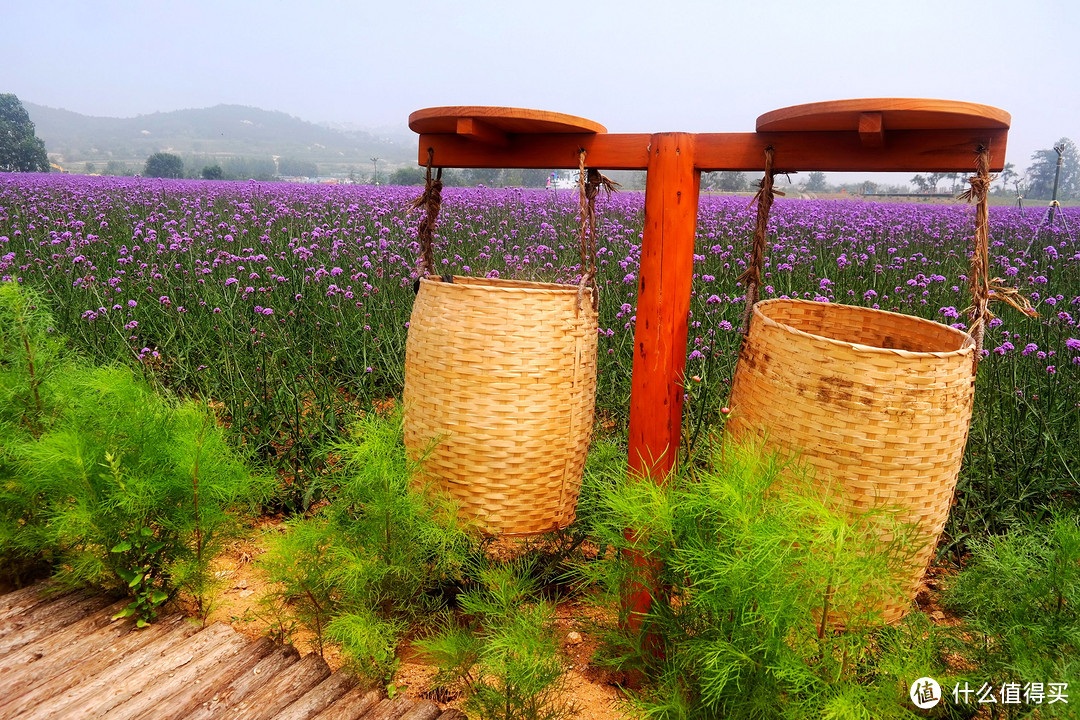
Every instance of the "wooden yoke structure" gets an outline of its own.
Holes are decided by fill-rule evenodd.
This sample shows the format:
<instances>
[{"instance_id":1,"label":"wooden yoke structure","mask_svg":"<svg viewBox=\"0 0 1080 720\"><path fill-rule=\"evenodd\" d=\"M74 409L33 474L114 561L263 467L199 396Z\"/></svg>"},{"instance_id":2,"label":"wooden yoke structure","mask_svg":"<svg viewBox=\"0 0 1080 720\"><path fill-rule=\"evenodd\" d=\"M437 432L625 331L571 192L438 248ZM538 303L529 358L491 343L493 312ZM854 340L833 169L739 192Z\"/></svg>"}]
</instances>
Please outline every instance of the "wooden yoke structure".
<instances>
[{"instance_id":1,"label":"wooden yoke structure","mask_svg":"<svg viewBox=\"0 0 1080 720\"><path fill-rule=\"evenodd\" d=\"M611 134L599 123L564 114L513 108L461 106L429 108L412 113L409 128L420 134L418 162L426 166L431 151L434 166L470 168L577 168L582 149L590 169L647 170L644 229L636 315L629 437L630 469L661 482L673 466L680 440L688 326L700 173L707 170L763 171L765 148L774 148L776 173L802 171L955 172L972 171L979 148L989 148L991 172L1003 169L1010 115L1000 109L971 103L922 99L858 99L807 104L773 111L758 118L754 133L705 133Z\"/></svg>"},{"instance_id":2,"label":"wooden yoke structure","mask_svg":"<svg viewBox=\"0 0 1080 720\"><path fill-rule=\"evenodd\" d=\"M629 434L629 466L631 471L661 483L673 467L680 442L688 329L700 175L704 170L764 171L766 148L773 148L773 174L801 171L971 172L982 150L989 150L991 172L1003 169L1010 115L1000 109L970 103L921 99L860 99L809 104L784 108L758 117L755 133L708 133L608 134L602 125L581 118L542 111L492 107L443 107L421 110L410 115L410 128L420 134L418 163L444 167L485 168L578 168L581 150L590 169L647 170L644 223L637 302ZM633 561L642 567L643 579L627 587L624 605L630 628L637 628L653 602L651 560L635 555Z\"/></svg>"}]
</instances>

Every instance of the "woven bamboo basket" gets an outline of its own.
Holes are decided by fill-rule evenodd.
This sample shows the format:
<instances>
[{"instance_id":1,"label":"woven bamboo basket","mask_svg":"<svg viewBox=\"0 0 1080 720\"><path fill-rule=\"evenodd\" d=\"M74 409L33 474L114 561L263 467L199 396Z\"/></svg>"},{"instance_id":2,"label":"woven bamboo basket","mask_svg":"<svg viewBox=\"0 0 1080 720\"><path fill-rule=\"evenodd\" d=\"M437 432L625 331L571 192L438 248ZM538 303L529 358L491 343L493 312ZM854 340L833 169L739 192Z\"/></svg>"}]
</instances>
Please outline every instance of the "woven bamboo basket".
<instances>
[{"instance_id":1,"label":"woven bamboo basket","mask_svg":"<svg viewBox=\"0 0 1080 720\"><path fill-rule=\"evenodd\" d=\"M452 283L441 282L437 277L423 278L411 316L406 349L404 404L406 450L414 457L424 456L423 471L454 498L462 511L489 534L534 534L564 527L573 521L593 425L596 382L597 318L587 289L579 312L576 286L454 276Z\"/></svg>"},{"instance_id":2,"label":"woven bamboo basket","mask_svg":"<svg viewBox=\"0 0 1080 720\"><path fill-rule=\"evenodd\" d=\"M910 559L899 580L905 589L903 595L885 601L879 607L888 623L904 616L917 592L949 512L969 428L974 396L973 341L968 334L945 325L904 315L865 308L797 300L777 299L757 302L738 362L731 393L731 414L726 429L732 438L752 436L772 450L797 457L814 469L817 482L840 483L846 508L897 507L899 520L916 526Z\"/></svg>"}]
</instances>

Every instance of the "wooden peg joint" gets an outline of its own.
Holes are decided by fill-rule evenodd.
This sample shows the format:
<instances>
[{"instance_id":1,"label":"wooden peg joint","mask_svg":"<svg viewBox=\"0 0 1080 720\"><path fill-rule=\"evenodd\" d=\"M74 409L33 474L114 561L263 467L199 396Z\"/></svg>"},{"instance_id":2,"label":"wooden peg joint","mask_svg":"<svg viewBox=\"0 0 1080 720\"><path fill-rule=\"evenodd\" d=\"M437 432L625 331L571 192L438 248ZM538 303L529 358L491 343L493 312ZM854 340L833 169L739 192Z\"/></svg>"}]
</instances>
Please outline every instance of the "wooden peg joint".
<instances>
[{"instance_id":1,"label":"wooden peg joint","mask_svg":"<svg viewBox=\"0 0 1080 720\"><path fill-rule=\"evenodd\" d=\"M510 140L506 133L490 124L475 118L463 117L457 119L456 128L456 134L477 142L488 145L503 146L509 145Z\"/></svg>"},{"instance_id":2,"label":"wooden peg joint","mask_svg":"<svg viewBox=\"0 0 1080 720\"><path fill-rule=\"evenodd\" d=\"M860 140L863 146L869 148L875 148L883 146L884 142L884 137L883 116L881 112L862 112L859 117L859 132Z\"/></svg>"}]
</instances>

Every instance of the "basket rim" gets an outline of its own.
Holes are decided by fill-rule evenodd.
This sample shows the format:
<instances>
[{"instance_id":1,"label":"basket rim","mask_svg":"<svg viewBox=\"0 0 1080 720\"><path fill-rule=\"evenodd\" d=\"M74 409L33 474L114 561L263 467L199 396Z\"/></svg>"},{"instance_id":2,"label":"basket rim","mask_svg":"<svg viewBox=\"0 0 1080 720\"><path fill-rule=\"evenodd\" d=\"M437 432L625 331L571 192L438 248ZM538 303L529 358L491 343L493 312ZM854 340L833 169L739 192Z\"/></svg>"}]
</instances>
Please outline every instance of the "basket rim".
<instances>
[{"instance_id":1,"label":"basket rim","mask_svg":"<svg viewBox=\"0 0 1080 720\"><path fill-rule=\"evenodd\" d=\"M975 342L969 333L934 321L906 314L859 306L839 303L829 303L793 298L773 298L760 301L753 306L753 315L767 326L781 329L786 332L858 351L893 355L904 358L924 358L931 357L943 359L972 354L975 350ZM910 322L934 325L944 329L950 333L962 336L962 343L960 349L948 351L915 351L887 348L844 341L800 330L787 324L767 317L760 308L764 306L783 303L805 305L833 306L862 313L884 315Z\"/></svg>"},{"instance_id":2,"label":"basket rim","mask_svg":"<svg viewBox=\"0 0 1080 720\"><path fill-rule=\"evenodd\" d=\"M579 286L569 284L482 277L453 275L454 283L443 283L439 275L427 275L420 279L421 286L430 285L445 290L453 288L459 291L469 290L528 293L533 294L572 295L576 298ZM585 287L586 294L591 294L591 288ZM456 282L460 279L468 282Z\"/></svg>"}]
</instances>

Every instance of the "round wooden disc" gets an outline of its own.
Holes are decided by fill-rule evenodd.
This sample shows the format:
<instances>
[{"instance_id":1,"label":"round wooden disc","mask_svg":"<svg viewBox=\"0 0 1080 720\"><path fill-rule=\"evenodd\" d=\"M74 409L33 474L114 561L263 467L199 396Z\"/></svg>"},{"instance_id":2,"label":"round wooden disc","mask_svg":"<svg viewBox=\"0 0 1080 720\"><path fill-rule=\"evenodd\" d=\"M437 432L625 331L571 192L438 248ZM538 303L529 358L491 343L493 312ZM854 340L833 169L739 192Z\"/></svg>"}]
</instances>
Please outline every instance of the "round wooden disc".
<instances>
[{"instance_id":1,"label":"round wooden disc","mask_svg":"<svg viewBox=\"0 0 1080 720\"><path fill-rule=\"evenodd\" d=\"M756 128L757 132L806 131L858 131L860 116L865 113L881 113L883 130L946 130L969 129L1008 129L1012 119L1008 112L990 106L964 102L931 99L873 98L820 102L782 108L762 115L757 119Z\"/></svg>"},{"instance_id":2,"label":"round wooden disc","mask_svg":"<svg viewBox=\"0 0 1080 720\"><path fill-rule=\"evenodd\" d=\"M531 109L479 106L447 106L422 109L412 113L409 118L409 127L413 132L435 134L456 133L458 119L471 119L480 121L507 134L551 134L580 133L606 133L606 128L598 123L579 117L558 113Z\"/></svg>"}]
</instances>

